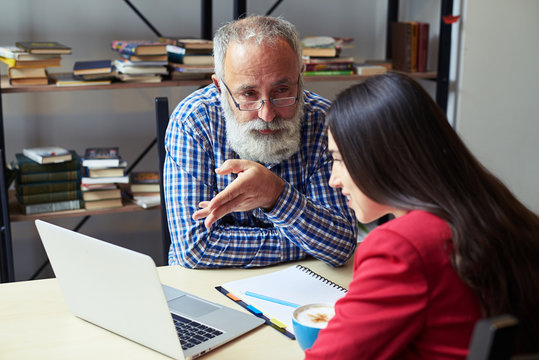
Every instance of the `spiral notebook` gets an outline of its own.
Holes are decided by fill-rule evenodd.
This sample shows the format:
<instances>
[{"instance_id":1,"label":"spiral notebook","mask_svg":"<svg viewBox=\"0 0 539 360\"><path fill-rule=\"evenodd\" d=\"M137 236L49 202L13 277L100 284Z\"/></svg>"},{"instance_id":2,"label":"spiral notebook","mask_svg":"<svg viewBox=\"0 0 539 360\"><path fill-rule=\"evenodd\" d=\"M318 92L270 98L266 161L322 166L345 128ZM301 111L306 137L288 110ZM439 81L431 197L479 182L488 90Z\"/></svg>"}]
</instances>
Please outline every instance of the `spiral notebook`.
<instances>
[{"instance_id":1,"label":"spiral notebook","mask_svg":"<svg viewBox=\"0 0 539 360\"><path fill-rule=\"evenodd\" d=\"M217 289L240 305L246 308L254 314L264 319L268 325L272 326L293 339L292 315L296 307L312 303L324 303L333 304L339 299L344 296L347 290L301 265L296 265L285 269L262 275L225 283Z\"/></svg>"}]
</instances>

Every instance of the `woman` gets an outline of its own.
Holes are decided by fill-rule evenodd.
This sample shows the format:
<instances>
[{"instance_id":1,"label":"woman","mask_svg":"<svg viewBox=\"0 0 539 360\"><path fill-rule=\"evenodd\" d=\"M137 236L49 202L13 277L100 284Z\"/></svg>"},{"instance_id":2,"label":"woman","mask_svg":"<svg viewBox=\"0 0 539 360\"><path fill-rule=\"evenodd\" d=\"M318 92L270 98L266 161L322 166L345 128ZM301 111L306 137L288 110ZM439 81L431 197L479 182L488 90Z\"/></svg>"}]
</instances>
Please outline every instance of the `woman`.
<instances>
[{"instance_id":1,"label":"woman","mask_svg":"<svg viewBox=\"0 0 539 360\"><path fill-rule=\"evenodd\" d=\"M421 86L407 76L391 73L371 78L346 90L338 96L329 113L330 140L329 147L335 159L329 185L341 189L360 222L366 223L387 214L393 214L395 218L371 232L357 250L354 265L354 276L346 296L337 302L335 316L320 334L312 349L306 351L306 359L330 358L335 359L449 359L466 358L474 325L481 317L509 313L519 318L521 322L516 345L516 352L539 352L539 217L518 201L502 183L480 165L448 123L443 113Z\"/></svg>"}]
</instances>

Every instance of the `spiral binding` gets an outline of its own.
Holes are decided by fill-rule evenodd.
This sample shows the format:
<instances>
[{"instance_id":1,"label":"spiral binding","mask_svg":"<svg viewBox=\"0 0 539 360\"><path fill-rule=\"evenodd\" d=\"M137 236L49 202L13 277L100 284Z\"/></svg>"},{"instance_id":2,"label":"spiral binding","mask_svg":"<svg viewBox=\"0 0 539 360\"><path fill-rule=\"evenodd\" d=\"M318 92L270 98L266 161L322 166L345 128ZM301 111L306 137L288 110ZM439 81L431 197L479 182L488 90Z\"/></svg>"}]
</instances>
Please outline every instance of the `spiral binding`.
<instances>
[{"instance_id":1,"label":"spiral binding","mask_svg":"<svg viewBox=\"0 0 539 360\"><path fill-rule=\"evenodd\" d=\"M339 290L347 293L347 289L320 275L310 269L309 268L302 265L296 265L297 268L306 273L331 286L338 289Z\"/></svg>"}]
</instances>

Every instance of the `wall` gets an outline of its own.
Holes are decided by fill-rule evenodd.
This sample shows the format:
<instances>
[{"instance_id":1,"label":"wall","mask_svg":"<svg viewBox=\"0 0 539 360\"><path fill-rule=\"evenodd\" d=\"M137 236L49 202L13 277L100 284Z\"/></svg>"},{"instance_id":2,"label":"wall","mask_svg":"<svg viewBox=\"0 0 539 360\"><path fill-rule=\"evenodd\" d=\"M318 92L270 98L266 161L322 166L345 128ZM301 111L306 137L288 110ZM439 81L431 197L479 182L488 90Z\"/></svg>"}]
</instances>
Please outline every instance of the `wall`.
<instances>
[{"instance_id":1,"label":"wall","mask_svg":"<svg viewBox=\"0 0 539 360\"><path fill-rule=\"evenodd\" d=\"M6 94L2 96L7 160L13 160L16 153L26 146L60 145L82 153L87 146L119 146L120 152L130 165L155 136L154 101L155 96L168 96L171 107L196 88L177 88L59 92L23 94ZM53 68L50 72L70 72L75 60L105 59L118 57L109 48L111 39L152 39L155 34L121 1L96 0L89 2L58 0L39 1L31 0L3 0L0 6L0 44L11 45L20 40L55 40L73 47L73 54L62 59L62 68ZM301 36L314 34L355 37L355 48L347 51L359 60L384 57L386 2L342 0L337 3L318 0L289 0L280 5L273 15L281 15L296 24ZM135 213L94 216L82 227L81 232L151 255L159 265L166 263L162 256L159 210ZM200 36L200 1L164 0L132 2L161 33L167 35ZM29 279L46 258L33 224L29 222L12 223L16 280ZM232 19L233 1L218 0L214 2L213 31L224 22ZM308 88L330 98L351 82L308 84ZM136 170L157 169L157 154L154 148L139 165ZM273 2L251 0L247 3L249 13L265 13ZM58 225L74 228L80 218L54 220ZM47 267L40 277L52 276ZM6 66L1 65L0 72L6 73Z\"/></svg>"},{"instance_id":2,"label":"wall","mask_svg":"<svg viewBox=\"0 0 539 360\"><path fill-rule=\"evenodd\" d=\"M539 82L539 72L537 68L537 60L539 56L539 42L536 37L539 32L539 2L524 0L505 1L501 0L475 0L463 2L462 33L462 45L457 112L457 129L476 156L514 192L517 197L537 213L539 213L539 163L538 159L539 151L539 102L537 86Z\"/></svg>"}]
</instances>

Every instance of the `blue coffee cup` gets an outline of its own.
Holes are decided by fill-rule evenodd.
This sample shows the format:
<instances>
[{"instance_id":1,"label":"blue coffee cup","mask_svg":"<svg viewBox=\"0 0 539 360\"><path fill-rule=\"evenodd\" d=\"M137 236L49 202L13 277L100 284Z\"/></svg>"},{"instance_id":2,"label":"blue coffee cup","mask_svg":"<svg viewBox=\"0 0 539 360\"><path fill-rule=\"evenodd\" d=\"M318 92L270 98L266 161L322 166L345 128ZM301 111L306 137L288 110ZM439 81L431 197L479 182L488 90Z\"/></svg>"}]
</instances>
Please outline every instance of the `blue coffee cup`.
<instances>
[{"instance_id":1,"label":"blue coffee cup","mask_svg":"<svg viewBox=\"0 0 539 360\"><path fill-rule=\"evenodd\" d=\"M294 311L292 320L294 332L298 343L302 349L304 351L311 348L318 336L321 329L326 327L327 323L334 313L334 306L327 304L308 304L299 307Z\"/></svg>"}]
</instances>

